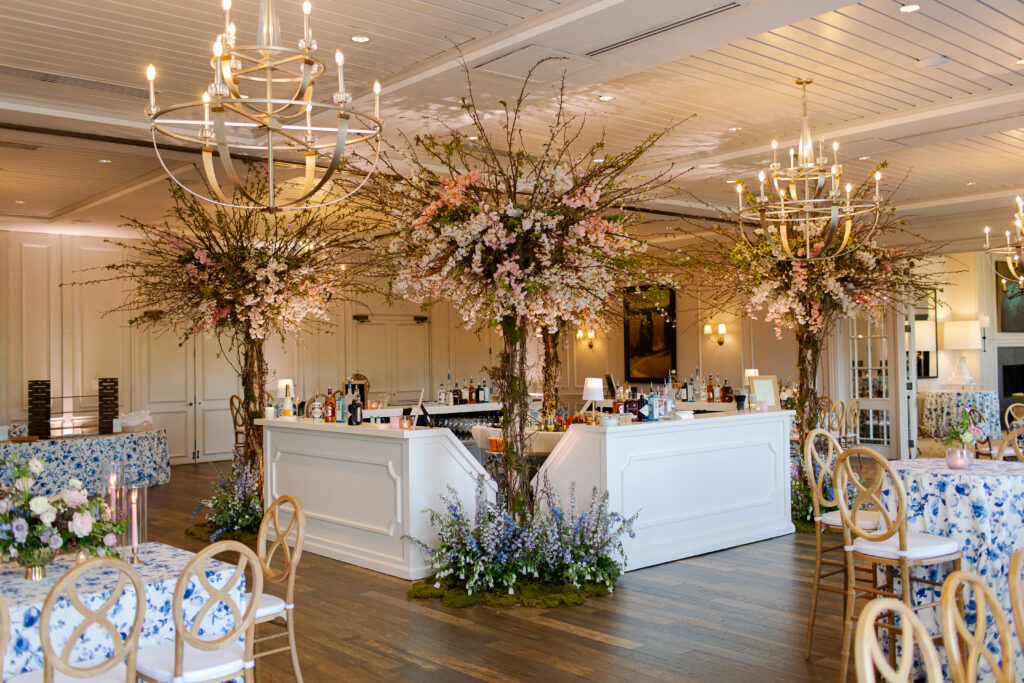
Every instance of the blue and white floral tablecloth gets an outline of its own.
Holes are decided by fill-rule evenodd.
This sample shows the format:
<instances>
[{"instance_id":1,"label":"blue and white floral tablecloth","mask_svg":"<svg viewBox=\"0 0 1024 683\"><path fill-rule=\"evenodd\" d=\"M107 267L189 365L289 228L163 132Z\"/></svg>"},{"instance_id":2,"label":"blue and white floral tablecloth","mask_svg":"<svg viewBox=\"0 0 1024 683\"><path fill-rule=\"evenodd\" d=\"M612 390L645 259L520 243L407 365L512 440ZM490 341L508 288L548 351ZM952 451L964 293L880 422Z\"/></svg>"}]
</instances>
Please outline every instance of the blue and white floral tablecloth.
<instances>
[{"instance_id":1,"label":"blue and white floral tablecloth","mask_svg":"<svg viewBox=\"0 0 1024 683\"><path fill-rule=\"evenodd\" d=\"M979 410L985 418L985 426L991 438L997 439L1001 437L1001 424L998 394L993 391L957 391L952 390L920 392L923 399L923 406L919 421L920 426L926 435L936 438L944 438L948 435L952 426L960 416L971 408Z\"/></svg>"},{"instance_id":2,"label":"blue and white floral tablecloth","mask_svg":"<svg viewBox=\"0 0 1024 683\"><path fill-rule=\"evenodd\" d=\"M1009 617L1011 607L1008 585L1010 557L1015 550L1024 549L1024 463L974 460L968 470L950 470L942 458L892 462L906 492L908 509L907 520L908 529L951 537L957 540L963 552L962 568L980 574L995 593ZM1010 637L1016 649L1016 680L1024 682L1024 657L1019 640L1014 632ZM936 609L921 611L922 620L933 634L942 633ZM931 587L915 584L915 605L938 598ZM887 481L882 493L882 502L895 514L895 500L891 484ZM946 567L926 570L924 577L942 581L950 569ZM979 680L993 680L992 672L984 664ZM996 634L990 621L989 630L989 647L995 648ZM970 624L974 607L972 597L966 608Z\"/></svg>"},{"instance_id":3,"label":"blue and white floral tablecloth","mask_svg":"<svg viewBox=\"0 0 1024 683\"><path fill-rule=\"evenodd\" d=\"M43 581L31 582L23 578L23 569L15 563L0 563L0 594L6 599L11 619L11 634L3 662L4 676L42 669L43 657L38 625L41 607L48 593L59 578L74 562L74 555L59 555L47 569L47 576ZM139 646L146 647L174 641L174 622L171 610L172 597L176 583L185 566L195 556L191 552L159 543L147 543L139 547L143 564L133 566L145 585L146 609ZM95 627L89 629L74 652L75 662L110 656L109 636L99 634ZM81 619L65 597L55 607L50 630L66 625L66 633L55 634L54 643L59 651ZM230 631L235 622L227 605L220 604L209 611L201 627L200 636L218 637ZM86 607L97 609L110 595L111 579L104 580L102 575L111 573L96 570L85 575L97 588L97 592L89 594L87 584L78 584ZM107 614L120 633L127 633L134 619L134 595L130 588ZM192 623L207 595L194 578L183 603L185 624ZM235 565L211 561L207 566L207 576L213 586L224 586L234 574ZM245 583L244 578L231 589L231 597L244 607Z\"/></svg>"},{"instance_id":4,"label":"blue and white floral tablecloth","mask_svg":"<svg viewBox=\"0 0 1024 683\"><path fill-rule=\"evenodd\" d=\"M171 478L166 429L158 429L149 431L43 440L30 443L0 442L0 459L16 455L41 458L47 467L33 487L36 492L48 495L57 493L67 487L70 478L78 478L90 493L98 493L104 490L104 464L113 459L126 461L126 483L151 486L166 483Z\"/></svg>"}]
</instances>

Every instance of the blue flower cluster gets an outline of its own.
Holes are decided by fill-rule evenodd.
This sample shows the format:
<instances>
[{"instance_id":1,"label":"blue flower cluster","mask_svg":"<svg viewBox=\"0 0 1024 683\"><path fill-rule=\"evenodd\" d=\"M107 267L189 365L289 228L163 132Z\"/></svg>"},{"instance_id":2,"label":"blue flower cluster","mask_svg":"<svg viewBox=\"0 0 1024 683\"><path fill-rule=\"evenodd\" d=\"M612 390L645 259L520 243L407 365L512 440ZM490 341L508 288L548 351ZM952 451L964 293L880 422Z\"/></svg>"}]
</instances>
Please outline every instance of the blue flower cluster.
<instances>
[{"instance_id":1,"label":"blue flower cluster","mask_svg":"<svg viewBox=\"0 0 1024 683\"><path fill-rule=\"evenodd\" d=\"M245 533L257 533L262 519L263 507L257 478L249 468L243 465L234 464L230 478L221 477L213 486L214 494L211 498L201 500L192 515L193 521L199 512L206 508L211 511L206 515L214 530L209 539L211 543L226 531Z\"/></svg>"},{"instance_id":2,"label":"blue flower cluster","mask_svg":"<svg viewBox=\"0 0 1024 683\"><path fill-rule=\"evenodd\" d=\"M546 480L540 492L536 509L519 520L507 511L501 495L494 503L488 500L483 477L477 480L474 515L468 514L454 489L442 496L443 512L428 510L432 523L438 530L438 544L434 546L412 538L407 539L431 554L437 582L447 579L465 588L468 593L505 588L512 594L517 580L530 577L553 583L570 583L578 587L584 583L605 583L610 590L626 562L620 537L625 533L634 536L632 527L637 515L628 519L608 510L607 491L602 495L593 490L589 507L580 513L576 509L575 490L572 486L570 507L566 511Z\"/></svg>"}]
</instances>

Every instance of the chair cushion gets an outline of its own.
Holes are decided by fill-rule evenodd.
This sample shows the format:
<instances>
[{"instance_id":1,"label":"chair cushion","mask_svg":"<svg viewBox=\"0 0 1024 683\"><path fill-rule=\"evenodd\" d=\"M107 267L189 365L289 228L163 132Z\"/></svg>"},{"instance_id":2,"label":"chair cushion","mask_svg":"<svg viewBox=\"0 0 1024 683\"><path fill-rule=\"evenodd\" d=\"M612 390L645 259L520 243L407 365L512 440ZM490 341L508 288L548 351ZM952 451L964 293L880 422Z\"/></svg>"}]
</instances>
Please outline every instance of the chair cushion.
<instances>
[{"instance_id":1,"label":"chair cushion","mask_svg":"<svg viewBox=\"0 0 1024 683\"><path fill-rule=\"evenodd\" d=\"M284 600L276 596L265 593L261 595L256 611L255 619L263 619L273 615L284 614L286 610L286 604ZM246 605L251 600L252 594L247 592L246 597Z\"/></svg>"},{"instance_id":2,"label":"chair cushion","mask_svg":"<svg viewBox=\"0 0 1024 683\"><path fill-rule=\"evenodd\" d=\"M214 651L200 650L185 643L183 656L184 664L180 683L192 683L214 679L228 678L235 673L241 673L244 668L244 651L239 643L232 643L222 648ZM161 683L172 683L174 679L174 641L160 645L138 649L137 672Z\"/></svg>"},{"instance_id":3,"label":"chair cushion","mask_svg":"<svg viewBox=\"0 0 1024 683\"><path fill-rule=\"evenodd\" d=\"M912 531L907 531L907 560L920 560L953 554L960 551L959 543L954 539L941 536ZM862 538L855 539L853 548L855 552L887 559L899 559L899 535L895 534L884 541L872 541Z\"/></svg>"},{"instance_id":4,"label":"chair cushion","mask_svg":"<svg viewBox=\"0 0 1024 683\"><path fill-rule=\"evenodd\" d=\"M857 514L857 521L860 528L868 530L874 530L878 528L878 512L874 510L863 510ZM839 510L835 510L821 515L821 522L829 527L842 528L842 520Z\"/></svg>"},{"instance_id":5,"label":"chair cushion","mask_svg":"<svg viewBox=\"0 0 1024 683\"><path fill-rule=\"evenodd\" d=\"M123 683L126 679L126 668L124 663L120 663L106 672L89 678L72 678L55 669L53 683L79 683L83 681L90 683ZM9 683L41 683L44 679L42 669L3 679ZM106 660L100 659L84 662L74 662L75 666L82 668L88 668Z\"/></svg>"}]
</instances>

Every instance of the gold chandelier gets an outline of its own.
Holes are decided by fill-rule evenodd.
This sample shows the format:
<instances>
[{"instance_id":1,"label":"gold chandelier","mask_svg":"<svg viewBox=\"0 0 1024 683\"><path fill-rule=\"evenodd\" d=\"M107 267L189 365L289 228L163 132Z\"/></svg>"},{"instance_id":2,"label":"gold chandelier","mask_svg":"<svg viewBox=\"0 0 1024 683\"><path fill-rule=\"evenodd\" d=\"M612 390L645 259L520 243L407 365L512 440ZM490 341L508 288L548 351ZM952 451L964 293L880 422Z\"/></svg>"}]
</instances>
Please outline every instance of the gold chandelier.
<instances>
[{"instance_id":1,"label":"gold chandelier","mask_svg":"<svg viewBox=\"0 0 1024 683\"><path fill-rule=\"evenodd\" d=\"M833 157L830 164L824 149L824 137L820 139L816 156L808 118L806 90L812 79L797 79L796 84L802 87L802 125L798 150L789 149L789 167L784 169L778 159L778 141L771 142L773 161L768 170L759 172L759 194L745 199L743 185L737 182L739 225L741 236L749 244L764 238L775 257L785 260L810 260L834 258L858 247L870 238L878 222L880 201L880 172L875 173L875 190L873 200L866 199L853 192L853 185L842 183L842 167L838 159L838 141L832 144ZM852 234L854 217L873 213L873 221L857 242ZM758 226L759 239L752 240L747 233L752 224Z\"/></svg>"},{"instance_id":2,"label":"gold chandelier","mask_svg":"<svg viewBox=\"0 0 1024 683\"><path fill-rule=\"evenodd\" d=\"M182 189L206 201L227 207L275 212L316 208L337 204L358 191L374 171L379 160L382 123L379 110L380 83L374 82L374 111L372 116L349 108L353 96L345 90L342 52L336 50L337 88L329 102L315 101L313 84L327 69L316 57L317 46L310 27L311 2L303 2L303 35L296 48L283 47L274 0L261 0L255 45L236 45L236 27L230 20L231 0L222 0L225 30L213 42L211 65L214 79L200 99L166 107L157 107L154 85L156 70L152 64L146 68L150 99L145 113L150 117L153 142L159 160L165 171ZM175 175L162 157L159 142L164 137L200 146L203 175L210 191L207 195L192 189ZM372 144L372 167L353 190L318 196L321 191L334 190L347 146L362 143ZM264 163L267 177L265 191L250 192L234 161ZM328 112L333 120L329 125L314 125L314 115ZM244 199L240 204L230 198L236 194Z\"/></svg>"},{"instance_id":3,"label":"gold chandelier","mask_svg":"<svg viewBox=\"0 0 1024 683\"><path fill-rule=\"evenodd\" d=\"M1008 283L1015 282L1024 290L1024 269L1021 264L1022 252L1024 248L1024 199L1020 196L1016 196L1017 211L1014 217L1014 230L1005 230L1005 246L992 246L990 240L991 229L988 225L984 228L986 252L996 256L995 270L1001 281L1004 292ZM1000 261L1004 262L1011 277L1007 278L998 268Z\"/></svg>"}]
</instances>

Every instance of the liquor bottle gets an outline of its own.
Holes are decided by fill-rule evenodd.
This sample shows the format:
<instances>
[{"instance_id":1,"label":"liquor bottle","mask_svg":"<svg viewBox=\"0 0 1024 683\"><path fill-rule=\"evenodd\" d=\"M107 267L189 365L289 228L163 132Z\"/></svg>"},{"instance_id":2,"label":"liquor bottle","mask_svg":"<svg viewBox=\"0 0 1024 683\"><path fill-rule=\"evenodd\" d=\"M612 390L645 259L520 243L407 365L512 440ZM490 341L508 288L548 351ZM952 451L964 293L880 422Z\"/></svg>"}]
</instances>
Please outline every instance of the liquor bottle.
<instances>
[{"instance_id":1,"label":"liquor bottle","mask_svg":"<svg viewBox=\"0 0 1024 683\"><path fill-rule=\"evenodd\" d=\"M713 377L711 373L709 373L705 386L705 396L704 400L708 402L714 402L714 390Z\"/></svg>"},{"instance_id":2,"label":"liquor bottle","mask_svg":"<svg viewBox=\"0 0 1024 683\"><path fill-rule=\"evenodd\" d=\"M349 385L346 385L345 391L342 391L337 403L335 411L335 423L345 423L347 419L346 402L349 397Z\"/></svg>"},{"instance_id":3,"label":"liquor bottle","mask_svg":"<svg viewBox=\"0 0 1024 683\"><path fill-rule=\"evenodd\" d=\"M634 395L627 394L624 403L624 412L632 414L634 417L638 417L638 405Z\"/></svg>"},{"instance_id":4,"label":"liquor bottle","mask_svg":"<svg viewBox=\"0 0 1024 683\"><path fill-rule=\"evenodd\" d=\"M467 389L467 403L471 404L475 404L477 401L477 388L472 377L470 378Z\"/></svg>"},{"instance_id":5,"label":"liquor bottle","mask_svg":"<svg viewBox=\"0 0 1024 683\"><path fill-rule=\"evenodd\" d=\"M480 384L477 385L476 392L476 403L487 403L486 394L486 380L482 379Z\"/></svg>"},{"instance_id":6,"label":"liquor bottle","mask_svg":"<svg viewBox=\"0 0 1024 683\"><path fill-rule=\"evenodd\" d=\"M453 389L451 381L451 375L452 374L448 373L447 380L445 387L445 398L444 403L450 406L454 404L454 398Z\"/></svg>"},{"instance_id":7,"label":"liquor bottle","mask_svg":"<svg viewBox=\"0 0 1024 683\"><path fill-rule=\"evenodd\" d=\"M649 418L649 408L646 400L644 396L641 392L637 392L637 417L639 422L646 422Z\"/></svg>"},{"instance_id":8,"label":"liquor bottle","mask_svg":"<svg viewBox=\"0 0 1024 683\"><path fill-rule=\"evenodd\" d=\"M733 394L733 390L729 383L727 378L725 378L722 385L720 392L721 392L721 399L723 403L731 403L734 401Z\"/></svg>"},{"instance_id":9,"label":"liquor bottle","mask_svg":"<svg viewBox=\"0 0 1024 683\"><path fill-rule=\"evenodd\" d=\"M333 393L332 388L328 385L326 397L323 408L324 422L331 423L335 422L336 410L336 404Z\"/></svg>"},{"instance_id":10,"label":"liquor bottle","mask_svg":"<svg viewBox=\"0 0 1024 683\"><path fill-rule=\"evenodd\" d=\"M439 384L439 388L437 394L437 404L444 404L446 403L444 383L443 382Z\"/></svg>"},{"instance_id":11,"label":"liquor bottle","mask_svg":"<svg viewBox=\"0 0 1024 683\"><path fill-rule=\"evenodd\" d=\"M293 403L290 391L290 384L285 384L285 394L282 411L282 417L289 417L293 416Z\"/></svg>"},{"instance_id":12,"label":"liquor bottle","mask_svg":"<svg viewBox=\"0 0 1024 683\"><path fill-rule=\"evenodd\" d=\"M360 425L363 421L363 406L358 392L353 392L348 408L349 418L348 425Z\"/></svg>"},{"instance_id":13,"label":"liquor bottle","mask_svg":"<svg viewBox=\"0 0 1024 683\"><path fill-rule=\"evenodd\" d=\"M460 405L463 401L463 393L457 380L452 390L452 405Z\"/></svg>"}]
</instances>

